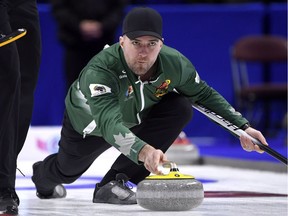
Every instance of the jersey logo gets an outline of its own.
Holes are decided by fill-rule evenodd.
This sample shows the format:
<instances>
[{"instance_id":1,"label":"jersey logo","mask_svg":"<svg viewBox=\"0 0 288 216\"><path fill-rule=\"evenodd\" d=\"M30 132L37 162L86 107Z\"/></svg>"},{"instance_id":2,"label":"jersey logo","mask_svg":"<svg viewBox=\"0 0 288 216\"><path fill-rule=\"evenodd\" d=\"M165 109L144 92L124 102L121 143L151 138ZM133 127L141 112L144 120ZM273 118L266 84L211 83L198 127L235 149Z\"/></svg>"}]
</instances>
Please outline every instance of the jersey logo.
<instances>
[{"instance_id":1,"label":"jersey logo","mask_svg":"<svg viewBox=\"0 0 288 216\"><path fill-rule=\"evenodd\" d=\"M125 74L123 75L119 75L119 79L127 78L127 75Z\"/></svg>"},{"instance_id":2,"label":"jersey logo","mask_svg":"<svg viewBox=\"0 0 288 216\"><path fill-rule=\"evenodd\" d=\"M119 79L127 78L126 71L124 70L120 71L123 73L120 75L119 74Z\"/></svg>"},{"instance_id":3,"label":"jersey logo","mask_svg":"<svg viewBox=\"0 0 288 216\"><path fill-rule=\"evenodd\" d=\"M132 86L130 85L129 85L127 90L125 94L125 96L126 98L124 99L125 101L129 100L133 98L133 95L132 95L134 91Z\"/></svg>"},{"instance_id":4,"label":"jersey logo","mask_svg":"<svg viewBox=\"0 0 288 216\"><path fill-rule=\"evenodd\" d=\"M119 131L119 133L117 136L116 134L114 135L113 136L115 140L115 144L119 145L118 146L119 151L125 155L125 156L130 155L130 151L133 145L134 143L135 145L135 140L136 136L131 133L125 133L124 137Z\"/></svg>"},{"instance_id":5,"label":"jersey logo","mask_svg":"<svg viewBox=\"0 0 288 216\"><path fill-rule=\"evenodd\" d=\"M130 87L129 85L126 93L126 97L130 97L130 96L133 92L133 88L130 84Z\"/></svg>"},{"instance_id":6,"label":"jersey logo","mask_svg":"<svg viewBox=\"0 0 288 216\"><path fill-rule=\"evenodd\" d=\"M111 88L107 86L100 84L90 84L89 87L91 93L91 97L93 97L109 93L111 93Z\"/></svg>"},{"instance_id":7,"label":"jersey logo","mask_svg":"<svg viewBox=\"0 0 288 216\"><path fill-rule=\"evenodd\" d=\"M168 79L164 81L160 86L156 88L156 92L153 94L157 97L160 97L168 93L168 90L169 84L172 82Z\"/></svg>"}]
</instances>

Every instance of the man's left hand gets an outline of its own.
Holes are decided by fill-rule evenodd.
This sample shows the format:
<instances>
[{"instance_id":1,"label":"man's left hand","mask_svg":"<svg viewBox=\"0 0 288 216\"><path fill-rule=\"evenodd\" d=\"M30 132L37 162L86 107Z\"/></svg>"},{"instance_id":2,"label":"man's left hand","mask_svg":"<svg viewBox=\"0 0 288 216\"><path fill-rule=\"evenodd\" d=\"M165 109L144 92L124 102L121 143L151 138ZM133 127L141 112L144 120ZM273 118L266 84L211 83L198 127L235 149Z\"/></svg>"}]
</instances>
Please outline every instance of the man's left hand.
<instances>
[{"instance_id":1,"label":"man's left hand","mask_svg":"<svg viewBox=\"0 0 288 216\"><path fill-rule=\"evenodd\" d=\"M252 142L252 140L248 137L244 135L241 135L240 137L240 141L241 145L244 150L249 152L254 151L258 152L259 153L263 153L264 151L260 149L260 147ZM263 144L268 146L268 145L265 138L260 131L257 130L251 127L250 127L245 130L246 133L257 139Z\"/></svg>"}]
</instances>

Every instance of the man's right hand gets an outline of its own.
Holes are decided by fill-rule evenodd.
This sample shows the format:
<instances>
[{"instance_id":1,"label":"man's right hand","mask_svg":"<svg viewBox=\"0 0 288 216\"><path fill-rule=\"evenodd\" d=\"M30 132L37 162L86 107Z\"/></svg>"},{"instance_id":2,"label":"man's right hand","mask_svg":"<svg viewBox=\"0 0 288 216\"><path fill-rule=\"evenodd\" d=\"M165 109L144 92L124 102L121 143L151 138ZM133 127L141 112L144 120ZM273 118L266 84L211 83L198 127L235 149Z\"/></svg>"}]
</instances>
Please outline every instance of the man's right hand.
<instances>
[{"instance_id":1,"label":"man's right hand","mask_svg":"<svg viewBox=\"0 0 288 216\"><path fill-rule=\"evenodd\" d=\"M155 148L148 144L146 144L141 150L139 153L138 158L138 160L144 162L144 165L147 170L154 174L159 175L163 173L158 168L160 164L164 164L163 163L168 161L166 155L160 150Z\"/></svg>"}]
</instances>

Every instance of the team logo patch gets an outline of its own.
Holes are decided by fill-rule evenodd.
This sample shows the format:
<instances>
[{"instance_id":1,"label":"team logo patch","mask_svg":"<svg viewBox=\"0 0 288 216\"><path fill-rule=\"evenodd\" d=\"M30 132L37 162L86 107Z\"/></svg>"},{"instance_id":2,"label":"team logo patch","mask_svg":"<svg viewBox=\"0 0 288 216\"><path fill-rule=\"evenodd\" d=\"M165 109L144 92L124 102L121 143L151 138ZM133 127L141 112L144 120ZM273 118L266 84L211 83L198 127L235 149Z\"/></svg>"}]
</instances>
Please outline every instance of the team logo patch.
<instances>
[{"instance_id":1,"label":"team logo patch","mask_svg":"<svg viewBox=\"0 0 288 216\"><path fill-rule=\"evenodd\" d=\"M153 94L157 97L160 97L168 93L168 89L169 85L171 82L171 81L167 79L167 80L164 81L160 86L156 88L156 92Z\"/></svg>"},{"instance_id":2,"label":"team logo patch","mask_svg":"<svg viewBox=\"0 0 288 216\"><path fill-rule=\"evenodd\" d=\"M91 93L91 97L93 97L109 93L111 93L111 88L107 86L100 84L90 84L89 87Z\"/></svg>"},{"instance_id":3,"label":"team logo patch","mask_svg":"<svg viewBox=\"0 0 288 216\"><path fill-rule=\"evenodd\" d=\"M129 85L126 93L126 97L129 97L133 92L133 88L130 84L130 87Z\"/></svg>"}]
</instances>

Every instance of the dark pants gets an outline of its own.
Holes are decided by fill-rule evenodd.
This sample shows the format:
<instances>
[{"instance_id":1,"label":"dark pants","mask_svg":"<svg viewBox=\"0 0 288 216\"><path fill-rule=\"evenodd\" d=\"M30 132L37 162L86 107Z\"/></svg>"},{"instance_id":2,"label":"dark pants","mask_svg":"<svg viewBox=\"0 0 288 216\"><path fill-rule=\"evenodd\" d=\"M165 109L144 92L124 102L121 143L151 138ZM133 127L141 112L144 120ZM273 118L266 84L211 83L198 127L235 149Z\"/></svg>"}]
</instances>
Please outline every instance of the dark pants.
<instances>
[{"instance_id":1,"label":"dark pants","mask_svg":"<svg viewBox=\"0 0 288 216\"><path fill-rule=\"evenodd\" d=\"M37 190L44 193L52 190L57 184L64 183L72 183L77 179L87 170L97 157L112 146L100 137L90 136L83 139L83 136L74 131L66 114L65 115L61 135L61 139L59 143L60 148L58 153L48 156L38 167L32 178L36 186ZM175 93L169 93L156 105L152 109L147 118L139 125L131 129L137 136L156 148L165 152L170 146L192 117L192 106L186 98ZM125 173L130 179L130 181L136 184L150 174L143 165L138 165L122 154L121 154L114 163L108 173Z\"/></svg>"},{"instance_id":2,"label":"dark pants","mask_svg":"<svg viewBox=\"0 0 288 216\"><path fill-rule=\"evenodd\" d=\"M28 129L30 124L32 113L34 92L38 76L38 72L40 64L40 54L41 50L40 31L38 15L38 11L36 5L36 0L0 0L0 33L7 34L19 28L23 28L27 29L27 34L22 38L10 44L0 47L0 84L1 88L0 95L0 187L5 188L9 187L14 188L15 184L17 161L17 157L22 148L25 141Z\"/></svg>"}]
</instances>

